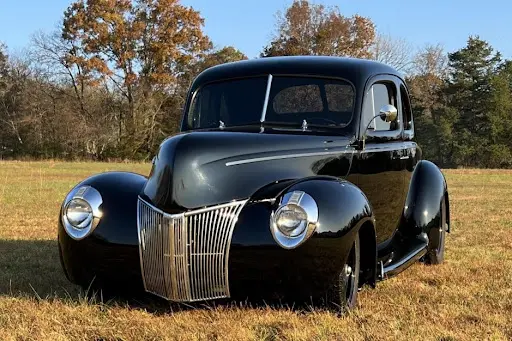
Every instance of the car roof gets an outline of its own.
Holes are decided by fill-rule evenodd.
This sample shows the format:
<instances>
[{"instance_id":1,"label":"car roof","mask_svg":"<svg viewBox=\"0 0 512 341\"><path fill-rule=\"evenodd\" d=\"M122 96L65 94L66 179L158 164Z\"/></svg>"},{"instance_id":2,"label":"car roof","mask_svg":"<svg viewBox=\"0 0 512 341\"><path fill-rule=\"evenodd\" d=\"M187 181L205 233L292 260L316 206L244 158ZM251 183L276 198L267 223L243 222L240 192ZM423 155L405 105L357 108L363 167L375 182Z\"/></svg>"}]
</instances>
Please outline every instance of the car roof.
<instances>
[{"instance_id":1,"label":"car roof","mask_svg":"<svg viewBox=\"0 0 512 341\"><path fill-rule=\"evenodd\" d=\"M205 70L196 78L192 87L193 89L210 82L225 79L256 76L272 74L273 75L305 75L341 78L345 79L353 83L356 87L363 86L370 77L379 74L390 74L401 78L400 74L393 68L385 64L375 61L363 59L341 57L325 56L285 56L283 57L268 57L221 64Z\"/></svg>"}]
</instances>

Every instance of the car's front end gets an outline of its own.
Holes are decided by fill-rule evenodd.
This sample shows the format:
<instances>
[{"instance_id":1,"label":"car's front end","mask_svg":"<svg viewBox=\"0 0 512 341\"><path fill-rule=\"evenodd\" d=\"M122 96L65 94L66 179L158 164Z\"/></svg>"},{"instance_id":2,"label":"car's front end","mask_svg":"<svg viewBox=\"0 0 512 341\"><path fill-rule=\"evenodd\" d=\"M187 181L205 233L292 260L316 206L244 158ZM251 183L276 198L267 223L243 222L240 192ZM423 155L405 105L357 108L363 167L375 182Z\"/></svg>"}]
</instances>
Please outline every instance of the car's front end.
<instances>
[{"instance_id":1,"label":"car's front end","mask_svg":"<svg viewBox=\"0 0 512 341\"><path fill-rule=\"evenodd\" d=\"M279 292L294 297L320 292L332 283L333 277L344 261L350 227L360 210L342 212L327 189L314 187L315 181L331 187L345 187L346 196L351 190L358 198L364 198L352 184L326 177L319 177L312 172L315 164L329 165L330 157L323 152L311 153L307 161L295 157L227 166L234 157L211 160L211 151L202 152L189 146L209 138L219 142L236 139L251 144L258 135L248 133L204 132L179 135L164 142L156 158L149 178L129 173L105 173L89 178L75 187L65 199L60 213L59 243L65 272L72 281L85 287L106 287L117 290L144 288L149 292L173 301L188 302L230 297L272 295ZM298 137L291 135L279 138L281 145L298 146ZM276 155L274 151L264 151L266 143L260 143L259 150L250 155ZM241 156L235 147L229 147L239 160L256 159L249 155ZM272 135L267 146L274 144L278 135ZM338 221L332 216L346 215ZM321 215L319 206L325 210ZM350 154L341 154L342 159Z\"/></svg>"},{"instance_id":2,"label":"car's front end","mask_svg":"<svg viewBox=\"0 0 512 341\"><path fill-rule=\"evenodd\" d=\"M280 293L280 297L317 297L328 291L336 292L342 276L354 276L349 267L342 271L359 230L364 224L369 240L374 239L373 214L366 197L356 186L342 179L349 173L353 155L354 130L353 113L359 96L350 82L339 78L296 76L253 76L217 83L206 77L206 84L196 83L192 86L181 133L165 140L154 159L149 177L128 173L105 173L86 179L70 192L62 205L59 222L59 247L64 269L70 280L85 287L92 285L118 290L140 288L171 301L190 302L230 297L239 298ZM365 267L361 283L374 281L376 250L374 241L361 261ZM298 126L288 113L297 107L301 116ZM305 103L303 97L317 96L314 104ZM321 110L310 115L299 110L304 109ZM322 72L332 72L325 67Z\"/></svg>"}]
</instances>

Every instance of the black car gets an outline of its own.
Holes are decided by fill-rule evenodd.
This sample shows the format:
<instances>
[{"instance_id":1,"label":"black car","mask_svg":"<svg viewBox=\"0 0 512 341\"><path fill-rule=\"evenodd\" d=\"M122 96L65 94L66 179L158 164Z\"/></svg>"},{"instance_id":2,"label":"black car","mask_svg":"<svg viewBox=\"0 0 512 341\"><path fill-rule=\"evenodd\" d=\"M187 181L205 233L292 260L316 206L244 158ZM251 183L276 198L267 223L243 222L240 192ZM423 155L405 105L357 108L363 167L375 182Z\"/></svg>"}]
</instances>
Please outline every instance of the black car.
<instances>
[{"instance_id":1,"label":"black car","mask_svg":"<svg viewBox=\"0 0 512 341\"><path fill-rule=\"evenodd\" d=\"M180 133L163 141L155 157L148 178L134 173L111 172L96 175L81 182L65 198L59 217L59 249L64 270L69 280L84 287L94 286L119 290L140 288L171 301L188 302L225 298L272 297L299 299L351 307L355 304L358 288L399 273L418 260L435 265L443 261L445 237L450 225L448 189L444 176L435 164L421 159L421 150L414 140L414 127L407 86L399 73L391 67L373 61L333 57L275 57L225 64L208 69L199 75L192 84L186 103Z\"/></svg>"}]
</instances>

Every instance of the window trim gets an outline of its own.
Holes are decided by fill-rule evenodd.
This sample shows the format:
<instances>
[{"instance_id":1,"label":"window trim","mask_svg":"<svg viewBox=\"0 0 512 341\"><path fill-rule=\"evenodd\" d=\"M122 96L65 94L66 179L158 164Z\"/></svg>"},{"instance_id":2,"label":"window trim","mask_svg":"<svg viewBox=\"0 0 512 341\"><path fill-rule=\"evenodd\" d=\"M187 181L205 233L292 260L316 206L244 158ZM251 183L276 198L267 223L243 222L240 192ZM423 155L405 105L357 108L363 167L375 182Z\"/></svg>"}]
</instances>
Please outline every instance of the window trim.
<instances>
[{"instance_id":1,"label":"window trim","mask_svg":"<svg viewBox=\"0 0 512 341\"><path fill-rule=\"evenodd\" d=\"M366 133L366 141L368 142L382 140L401 140L403 135L403 128L404 130L403 122L401 100L399 89L399 85L402 81L396 76L388 74L382 74L371 77L366 83L362 97L360 112L359 129L358 136L361 141L365 132L366 126L363 119L364 111L364 104L366 100L366 95L372 86L379 83L389 83L394 86L398 115L398 129L390 131L376 131L368 130Z\"/></svg>"},{"instance_id":2,"label":"window trim","mask_svg":"<svg viewBox=\"0 0 512 341\"><path fill-rule=\"evenodd\" d=\"M405 82L401 81L400 82L399 88L400 90L400 103L403 120L403 138L405 141L409 141L413 140L415 135L414 122L414 117L412 109L412 103L411 103L409 90ZM402 87L405 91L406 95L407 96L405 100L408 102L411 118L411 124L409 129L405 129L405 116L404 109L402 105L403 102L402 97Z\"/></svg>"}]
</instances>

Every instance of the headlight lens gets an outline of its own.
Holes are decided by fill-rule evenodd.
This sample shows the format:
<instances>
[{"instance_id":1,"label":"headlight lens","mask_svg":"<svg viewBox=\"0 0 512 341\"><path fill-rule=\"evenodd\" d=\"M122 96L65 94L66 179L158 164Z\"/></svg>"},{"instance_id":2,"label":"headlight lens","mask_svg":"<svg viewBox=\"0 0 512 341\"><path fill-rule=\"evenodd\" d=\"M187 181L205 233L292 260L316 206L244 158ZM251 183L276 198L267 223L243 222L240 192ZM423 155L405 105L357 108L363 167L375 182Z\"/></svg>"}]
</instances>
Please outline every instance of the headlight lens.
<instances>
[{"instance_id":1,"label":"headlight lens","mask_svg":"<svg viewBox=\"0 0 512 341\"><path fill-rule=\"evenodd\" d=\"M276 211L275 219L276 225L279 230L284 234L289 237L295 237L303 233L306 228L307 224L307 215L305 211L300 207L296 205L284 205Z\"/></svg>"},{"instance_id":2,"label":"headlight lens","mask_svg":"<svg viewBox=\"0 0 512 341\"><path fill-rule=\"evenodd\" d=\"M68 220L70 224L74 227L78 229L82 229L87 227L91 222L93 218L93 214L92 209L89 203L82 199L75 198L70 201L66 207L66 211L65 213Z\"/></svg>"},{"instance_id":3,"label":"headlight lens","mask_svg":"<svg viewBox=\"0 0 512 341\"><path fill-rule=\"evenodd\" d=\"M275 241L282 247L286 249L292 249L297 247L307 240L311 236L318 225L318 207L312 196L302 191L293 191L284 194L275 213L272 213L270 219L270 230Z\"/></svg>"},{"instance_id":4,"label":"headlight lens","mask_svg":"<svg viewBox=\"0 0 512 341\"><path fill-rule=\"evenodd\" d=\"M61 222L68 235L73 239L80 240L89 236L98 225L103 215L102 208L103 200L100 192L91 186L85 185L73 189L66 198L65 204L62 210Z\"/></svg>"}]
</instances>

